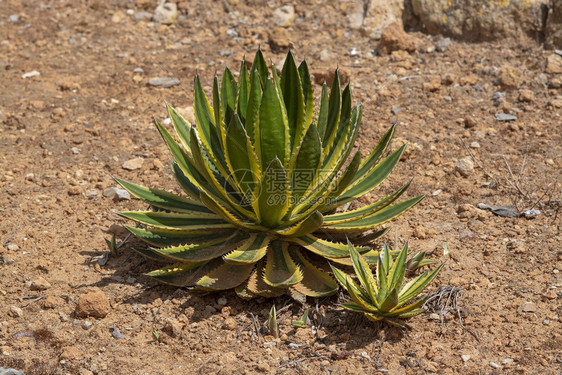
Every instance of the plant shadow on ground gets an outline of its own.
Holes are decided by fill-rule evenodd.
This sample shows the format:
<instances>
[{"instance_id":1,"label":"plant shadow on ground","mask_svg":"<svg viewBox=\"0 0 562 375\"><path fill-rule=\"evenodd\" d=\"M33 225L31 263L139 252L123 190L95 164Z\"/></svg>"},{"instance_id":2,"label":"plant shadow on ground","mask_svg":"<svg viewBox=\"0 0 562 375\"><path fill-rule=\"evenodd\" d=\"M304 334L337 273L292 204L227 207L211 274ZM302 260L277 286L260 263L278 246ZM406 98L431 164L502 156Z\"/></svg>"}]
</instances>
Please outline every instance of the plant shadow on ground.
<instances>
[{"instance_id":1,"label":"plant shadow on ground","mask_svg":"<svg viewBox=\"0 0 562 375\"><path fill-rule=\"evenodd\" d=\"M181 301L177 306L177 314L188 313L190 322L199 322L207 320L214 316L220 316L225 314L224 308L228 309L228 314L249 322L237 328L241 330L249 329L254 331L256 342L264 341L264 337L269 335L267 324L268 315L272 305L276 305L279 314L278 319L286 322L280 328L287 336L287 344L291 343L299 330L310 330L316 333L311 344L335 344L350 351L367 347L377 341L397 342L403 339L407 333L407 329L392 326L386 323L369 321L361 314L348 311L340 307L341 294L317 299L307 298L305 305L287 296L272 298L258 297L249 301L239 298L233 290L210 292L196 291L190 288L164 285L151 279L146 273L154 269L157 262L150 260L135 252L134 248L147 246L133 236L127 237L126 231L116 234L117 252L112 254L106 246L101 252L81 252L91 257L90 264L97 268L96 264L103 254L107 252L107 261L100 267L107 275L96 283L76 286L80 288L95 287L104 288L111 284L120 285L131 285L130 278L134 278L138 289L118 302L131 305L137 304L149 305L160 299L164 304L175 299ZM304 328L296 328L286 321L294 322L300 318L307 307L311 308L311 326ZM222 297L226 298L227 304L216 302Z\"/></svg>"}]
</instances>

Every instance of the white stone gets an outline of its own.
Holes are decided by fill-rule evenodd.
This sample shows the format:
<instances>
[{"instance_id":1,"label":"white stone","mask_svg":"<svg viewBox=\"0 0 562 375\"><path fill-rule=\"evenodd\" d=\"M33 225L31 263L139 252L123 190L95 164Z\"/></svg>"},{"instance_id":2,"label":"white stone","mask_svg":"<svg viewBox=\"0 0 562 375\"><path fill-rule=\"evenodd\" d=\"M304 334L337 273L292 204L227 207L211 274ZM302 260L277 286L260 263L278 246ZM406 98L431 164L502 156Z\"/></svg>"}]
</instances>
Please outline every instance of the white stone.
<instances>
[{"instance_id":1,"label":"white stone","mask_svg":"<svg viewBox=\"0 0 562 375\"><path fill-rule=\"evenodd\" d=\"M158 6L155 10L153 16L153 21L162 24L172 24L176 18L178 14L177 7L176 3L167 3L163 1Z\"/></svg>"},{"instance_id":2,"label":"white stone","mask_svg":"<svg viewBox=\"0 0 562 375\"><path fill-rule=\"evenodd\" d=\"M273 23L277 26L286 27L290 26L295 18L295 12L294 7L290 5L286 5L276 9L273 13Z\"/></svg>"},{"instance_id":3,"label":"white stone","mask_svg":"<svg viewBox=\"0 0 562 375\"><path fill-rule=\"evenodd\" d=\"M21 76L23 79L35 77L40 75L40 72L33 70L33 71L25 73Z\"/></svg>"}]
</instances>

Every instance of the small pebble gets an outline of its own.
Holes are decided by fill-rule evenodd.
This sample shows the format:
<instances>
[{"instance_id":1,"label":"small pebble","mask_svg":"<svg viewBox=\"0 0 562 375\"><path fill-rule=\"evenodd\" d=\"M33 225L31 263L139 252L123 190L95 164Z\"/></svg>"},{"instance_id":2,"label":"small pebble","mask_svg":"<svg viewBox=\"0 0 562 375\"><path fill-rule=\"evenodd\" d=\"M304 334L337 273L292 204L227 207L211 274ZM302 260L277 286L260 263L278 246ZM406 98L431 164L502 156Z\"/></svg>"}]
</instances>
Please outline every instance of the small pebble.
<instances>
[{"instance_id":1,"label":"small pebble","mask_svg":"<svg viewBox=\"0 0 562 375\"><path fill-rule=\"evenodd\" d=\"M140 158L137 157L126 161L122 164L122 168L131 171L141 168L144 162L144 159Z\"/></svg>"},{"instance_id":2,"label":"small pebble","mask_svg":"<svg viewBox=\"0 0 562 375\"><path fill-rule=\"evenodd\" d=\"M17 318L18 317L22 317L23 315L23 310L20 308L14 305L12 305L9 310L9 314L13 317Z\"/></svg>"},{"instance_id":3,"label":"small pebble","mask_svg":"<svg viewBox=\"0 0 562 375\"><path fill-rule=\"evenodd\" d=\"M526 312L530 312L532 313L537 311L537 308L535 303L531 302L525 302L521 307L521 311Z\"/></svg>"},{"instance_id":4,"label":"small pebble","mask_svg":"<svg viewBox=\"0 0 562 375\"><path fill-rule=\"evenodd\" d=\"M543 321L544 326L545 325L549 325L550 324L550 320L546 319L544 320Z\"/></svg>"},{"instance_id":5,"label":"small pebble","mask_svg":"<svg viewBox=\"0 0 562 375\"><path fill-rule=\"evenodd\" d=\"M441 40L436 43L436 50L439 52L445 52L451 44L451 39L447 37Z\"/></svg>"},{"instance_id":6,"label":"small pebble","mask_svg":"<svg viewBox=\"0 0 562 375\"><path fill-rule=\"evenodd\" d=\"M445 96L443 97L445 101L450 101L448 102L452 101L452 97L448 96Z\"/></svg>"},{"instance_id":7,"label":"small pebble","mask_svg":"<svg viewBox=\"0 0 562 375\"><path fill-rule=\"evenodd\" d=\"M113 326L112 329L112 336L116 339L121 339L125 337L122 333L120 333L119 329L117 327Z\"/></svg>"},{"instance_id":8,"label":"small pebble","mask_svg":"<svg viewBox=\"0 0 562 375\"><path fill-rule=\"evenodd\" d=\"M152 79L148 81L148 85L157 87L168 88L179 84L180 80L176 78L162 77L158 77Z\"/></svg>"},{"instance_id":9,"label":"small pebble","mask_svg":"<svg viewBox=\"0 0 562 375\"><path fill-rule=\"evenodd\" d=\"M19 18L20 17L16 14L13 14L8 17L8 21L11 22L18 22Z\"/></svg>"},{"instance_id":10,"label":"small pebble","mask_svg":"<svg viewBox=\"0 0 562 375\"><path fill-rule=\"evenodd\" d=\"M116 187L106 188L102 193L104 197L110 198L114 198L116 200L130 200L131 198L129 192L124 189Z\"/></svg>"},{"instance_id":11,"label":"small pebble","mask_svg":"<svg viewBox=\"0 0 562 375\"><path fill-rule=\"evenodd\" d=\"M508 363L512 363L515 361L511 358L505 358L502 362L503 365L510 364Z\"/></svg>"},{"instance_id":12,"label":"small pebble","mask_svg":"<svg viewBox=\"0 0 562 375\"><path fill-rule=\"evenodd\" d=\"M455 170L459 172L462 176L467 177L473 173L474 169L474 165L471 159L467 157L459 160L458 161L455 165Z\"/></svg>"},{"instance_id":13,"label":"small pebble","mask_svg":"<svg viewBox=\"0 0 562 375\"><path fill-rule=\"evenodd\" d=\"M471 143L470 146L472 148L476 148L474 149L480 148L480 144L477 142L475 141Z\"/></svg>"},{"instance_id":14,"label":"small pebble","mask_svg":"<svg viewBox=\"0 0 562 375\"><path fill-rule=\"evenodd\" d=\"M40 72L33 70L33 71L25 73L21 76L23 79L35 77L40 75Z\"/></svg>"},{"instance_id":15,"label":"small pebble","mask_svg":"<svg viewBox=\"0 0 562 375\"><path fill-rule=\"evenodd\" d=\"M501 113L497 113L496 115L495 113L495 118L499 121L512 121L517 120L517 116L509 114Z\"/></svg>"},{"instance_id":16,"label":"small pebble","mask_svg":"<svg viewBox=\"0 0 562 375\"><path fill-rule=\"evenodd\" d=\"M461 360L462 358L463 362L468 362L466 361L470 360L471 356L467 354L463 355L461 355Z\"/></svg>"},{"instance_id":17,"label":"small pebble","mask_svg":"<svg viewBox=\"0 0 562 375\"><path fill-rule=\"evenodd\" d=\"M80 321L76 320L73 320L72 324L75 328L76 327L80 326Z\"/></svg>"},{"instance_id":18,"label":"small pebble","mask_svg":"<svg viewBox=\"0 0 562 375\"><path fill-rule=\"evenodd\" d=\"M81 327L85 330L89 330L93 325L93 323L87 320L86 320L82 323Z\"/></svg>"},{"instance_id":19,"label":"small pebble","mask_svg":"<svg viewBox=\"0 0 562 375\"><path fill-rule=\"evenodd\" d=\"M225 306L227 303L227 299L224 297L219 297L217 300L217 304L222 305L220 306Z\"/></svg>"},{"instance_id":20,"label":"small pebble","mask_svg":"<svg viewBox=\"0 0 562 375\"><path fill-rule=\"evenodd\" d=\"M442 191L441 189L439 189L435 190L432 194L432 196L436 196L440 194Z\"/></svg>"},{"instance_id":21,"label":"small pebble","mask_svg":"<svg viewBox=\"0 0 562 375\"><path fill-rule=\"evenodd\" d=\"M89 198L94 198L98 196L99 194L100 193L96 190L91 190L87 192L86 196Z\"/></svg>"},{"instance_id":22,"label":"small pebble","mask_svg":"<svg viewBox=\"0 0 562 375\"><path fill-rule=\"evenodd\" d=\"M493 368L495 369L499 368L499 365L494 362L490 362L489 365Z\"/></svg>"},{"instance_id":23,"label":"small pebble","mask_svg":"<svg viewBox=\"0 0 562 375\"><path fill-rule=\"evenodd\" d=\"M7 247L7 249L11 251L15 251L19 250L19 246L15 244L8 244Z\"/></svg>"},{"instance_id":24,"label":"small pebble","mask_svg":"<svg viewBox=\"0 0 562 375\"><path fill-rule=\"evenodd\" d=\"M14 369L15 368L8 368L0 367L0 375L24 375L24 373L22 371ZM4 350L3 352L2 350L2 354L5 354Z\"/></svg>"},{"instance_id":25,"label":"small pebble","mask_svg":"<svg viewBox=\"0 0 562 375\"><path fill-rule=\"evenodd\" d=\"M535 217L539 215L541 211L540 210L536 210L532 209L534 210L527 210L523 212L525 218L530 219Z\"/></svg>"},{"instance_id":26,"label":"small pebble","mask_svg":"<svg viewBox=\"0 0 562 375\"><path fill-rule=\"evenodd\" d=\"M134 73L137 73L141 74L145 72L144 71L142 68L138 67L133 70Z\"/></svg>"}]
</instances>

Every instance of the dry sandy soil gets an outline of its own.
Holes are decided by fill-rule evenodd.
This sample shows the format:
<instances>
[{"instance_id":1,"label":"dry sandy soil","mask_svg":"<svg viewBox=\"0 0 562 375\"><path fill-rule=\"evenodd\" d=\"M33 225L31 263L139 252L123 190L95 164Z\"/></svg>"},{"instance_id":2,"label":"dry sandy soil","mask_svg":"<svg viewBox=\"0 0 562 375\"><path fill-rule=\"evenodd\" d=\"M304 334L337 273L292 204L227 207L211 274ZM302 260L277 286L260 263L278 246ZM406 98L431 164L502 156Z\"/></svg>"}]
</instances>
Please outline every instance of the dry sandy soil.
<instances>
[{"instance_id":1,"label":"dry sandy soil","mask_svg":"<svg viewBox=\"0 0 562 375\"><path fill-rule=\"evenodd\" d=\"M271 32L271 14L280 4L273 1L250 7L239 1L193 2L191 9L180 8L181 15L170 27L135 18L148 2L110 1L4 1L0 2L0 278L0 367L19 369L26 374L323 374L431 374L560 374L562 370L562 252L560 248L561 190L562 58L531 41L505 41L489 44L452 43L443 53L432 49L441 38L411 32L416 50L376 56L377 42L346 28L346 18L341 8L322 7L309 0L297 8L297 18L285 32ZM259 45L274 63L280 62L289 43L298 59L306 58L318 78L339 65L352 79L354 101L363 101L364 112L359 144L366 153L396 119L399 124L395 146L410 141L409 150L390 179L360 202L371 201L415 176L409 196L426 193L428 198L395 222L398 241L431 253L430 258L447 264L427 293L436 293L441 286L441 301L435 298L427 313L410 320L410 330L374 324L337 306L342 296L307 302L315 308L314 328L295 329L292 324L306 308L288 298L241 300L232 292L205 295L155 284L143 274L157 266L132 251L136 243L130 239L104 263L99 257L108 251L105 241L115 231L120 241L125 235L114 211L144 208L138 199L116 201L101 194L114 185L112 175L150 186L177 190L167 162L168 153L151 122L152 117L165 118L164 99L189 114L195 71L210 86L214 72L228 66L236 71L244 55L252 57ZM110 311L104 318L78 317L74 312L80 296L98 287L109 299ZM476 207L480 203L541 211L534 217L502 217ZM280 311L281 339L273 339L263 326L273 302ZM170 88L148 86L146 82L155 77L178 77L180 84ZM126 171L122 163L139 157L143 167ZM458 160L469 158L475 168L458 170ZM497 121L496 113L515 114L515 121ZM394 229L386 240L394 243Z\"/></svg>"}]
</instances>

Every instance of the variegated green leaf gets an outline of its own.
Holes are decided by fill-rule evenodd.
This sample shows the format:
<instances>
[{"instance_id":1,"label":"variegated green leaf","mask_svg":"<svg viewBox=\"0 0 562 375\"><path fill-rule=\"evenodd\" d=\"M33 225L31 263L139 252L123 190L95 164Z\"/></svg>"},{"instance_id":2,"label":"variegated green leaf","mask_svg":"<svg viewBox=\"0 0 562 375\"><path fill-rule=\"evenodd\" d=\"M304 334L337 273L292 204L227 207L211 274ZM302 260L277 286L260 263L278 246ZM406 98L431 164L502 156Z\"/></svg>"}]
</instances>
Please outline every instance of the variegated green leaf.
<instances>
[{"instance_id":1,"label":"variegated green leaf","mask_svg":"<svg viewBox=\"0 0 562 375\"><path fill-rule=\"evenodd\" d=\"M200 191L198 187L190 181L190 180L186 175L180 166L173 160L171 160L171 164L173 173L176 180L182 189L188 196L194 200L199 200Z\"/></svg>"},{"instance_id":2,"label":"variegated green leaf","mask_svg":"<svg viewBox=\"0 0 562 375\"><path fill-rule=\"evenodd\" d=\"M150 249L146 248L134 248L132 249L142 255L148 259L152 261L169 263L169 259L166 258L157 253Z\"/></svg>"},{"instance_id":3,"label":"variegated green leaf","mask_svg":"<svg viewBox=\"0 0 562 375\"><path fill-rule=\"evenodd\" d=\"M325 221L326 225L338 224L357 220L363 218L376 212L390 204L400 197L406 190L409 186L411 181L385 198L373 203L354 210L333 214L329 215L325 215ZM329 206L325 209L333 209L337 207L335 204Z\"/></svg>"},{"instance_id":4,"label":"variegated green leaf","mask_svg":"<svg viewBox=\"0 0 562 375\"><path fill-rule=\"evenodd\" d=\"M342 205L367 193L376 187L388 177L398 162L405 148L405 145L390 155L364 175L356 179L340 196L334 204ZM361 172L361 165L356 175L357 177Z\"/></svg>"},{"instance_id":5,"label":"variegated green leaf","mask_svg":"<svg viewBox=\"0 0 562 375\"><path fill-rule=\"evenodd\" d=\"M196 284L198 288L205 290L222 290L234 288L243 283L249 276L254 266L253 264L240 264L224 263L219 266L208 273L198 280Z\"/></svg>"},{"instance_id":6,"label":"variegated green leaf","mask_svg":"<svg viewBox=\"0 0 562 375\"><path fill-rule=\"evenodd\" d=\"M373 149L370 153L363 161L360 166L358 173L354 182L363 177L373 168L381 156L383 155L391 141L393 136L396 129L397 123L396 122L385 134L379 141L377 145Z\"/></svg>"},{"instance_id":7,"label":"variegated green leaf","mask_svg":"<svg viewBox=\"0 0 562 375\"><path fill-rule=\"evenodd\" d=\"M154 248L153 251L163 256L176 261L189 262L194 262L209 261L219 257L231 251L235 248L239 246L242 241L246 240L250 236L242 231L226 237L218 237L212 240L195 244L191 244L175 246L164 248Z\"/></svg>"},{"instance_id":8,"label":"variegated green leaf","mask_svg":"<svg viewBox=\"0 0 562 375\"><path fill-rule=\"evenodd\" d=\"M322 141L325 135L328 120L329 104L329 99L327 87L326 83L324 81L322 88L321 96L320 100L319 111L317 119L317 130Z\"/></svg>"},{"instance_id":9,"label":"variegated green leaf","mask_svg":"<svg viewBox=\"0 0 562 375\"><path fill-rule=\"evenodd\" d=\"M204 242L222 236L228 236L232 234L233 230L226 230L228 231L213 229L203 229L196 231L188 231L150 228L146 229L133 227L125 226L126 229L141 240L151 245L159 247L167 247L180 244Z\"/></svg>"},{"instance_id":10,"label":"variegated green leaf","mask_svg":"<svg viewBox=\"0 0 562 375\"><path fill-rule=\"evenodd\" d=\"M285 240L290 241L302 246L308 250L325 258L338 258L349 257L349 252L348 248L346 244L338 243L333 243L333 242L321 239L311 234L310 234L296 238L288 238ZM360 251L366 248L359 248L359 252Z\"/></svg>"},{"instance_id":11,"label":"variegated green leaf","mask_svg":"<svg viewBox=\"0 0 562 375\"><path fill-rule=\"evenodd\" d=\"M225 152L228 166L232 177L244 195L244 205L249 205L254 198L253 193L260 179L260 172L257 157L252 147L243 125L237 113L235 113L229 126L227 132Z\"/></svg>"},{"instance_id":12,"label":"variegated green leaf","mask_svg":"<svg viewBox=\"0 0 562 375\"><path fill-rule=\"evenodd\" d=\"M286 229L276 231L276 235L277 234L284 237L300 237L306 235L315 231L321 227L323 222L323 216L318 210L312 212L308 217L302 220L295 225Z\"/></svg>"},{"instance_id":13,"label":"variegated green leaf","mask_svg":"<svg viewBox=\"0 0 562 375\"><path fill-rule=\"evenodd\" d=\"M281 220L287 212L290 206L291 199L289 185L287 180L287 176L281 162L278 158L274 158L265 171L261 179L259 189L259 196L257 200L259 208L258 212L261 225L270 228L275 228L280 224Z\"/></svg>"},{"instance_id":14,"label":"variegated green leaf","mask_svg":"<svg viewBox=\"0 0 562 375\"><path fill-rule=\"evenodd\" d=\"M322 142L324 149L324 155L326 155L329 151L336 136L341 112L341 95L342 97L339 69L336 69L330 92L326 128Z\"/></svg>"},{"instance_id":15,"label":"variegated green leaf","mask_svg":"<svg viewBox=\"0 0 562 375\"><path fill-rule=\"evenodd\" d=\"M221 218L217 216L214 218L203 218L198 214L193 214L171 213L160 211L156 212L152 211L125 211L116 213L123 217L145 225L151 226L156 228L169 229L191 230L195 231L205 229L231 229L235 228L233 225L228 223Z\"/></svg>"},{"instance_id":16,"label":"variegated green leaf","mask_svg":"<svg viewBox=\"0 0 562 375\"><path fill-rule=\"evenodd\" d=\"M285 293L287 289L286 287L274 287L266 283L263 276L265 271L265 258L257 262L256 267L248 279L246 286L247 291L252 294L257 295L268 298L277 297Z\"/></svg>"},{"instance_id":17,"label":"variegated green leaf","mask_svg":"<svg viewBox=\"0 0 562 375\"><path fill-rule=\"evenodd\" d=\"M220 258L209 262L177 263L148 273L147 275L155 279L160 282L167 284L181 287L194 285L200 278L208 272L217 267L223 262Z\"/></svg>"},{"instance_id":18,"label":"variegated green leaf","mask_svg":"<svg viewBox=\"0 0 562 375\"><path fill-rule=\"evenodd\" d=\"M265 86L265 82L266 80L269 76L269 71L264 57L260 49L258 49L252 64L252 71L257 71L259 74L259 79L260 77L262 87Z\"/></svg>"},{"instance_id":19,"label":"variegated green leaf","mask_svg":"<svg viewBox=\"0 0 562 375\"><path fill-rule=\"evenodd\" d=\"M302 196L313 187L313 183L317 178L319 169L321 165L321 159L322 147L320 138L315 124L313 122L309 127L302 141L301 145L293 156L289 168L291 172L291 186L293 194L293 201L299 202Z\"/></svg>"},{"instance_id":20,"label":"variegated green leaf","mask_svg":"<svg viewBox=\"0 0 562 375\"><path fill-rule=\"evenodd\" d=\"M300 77L297 65L290 50L286 58L281 72L280 85L281 91L287 114L290 140L290 148L293 152L300 143L305 133L305 101Z\"/></svg>"},{"instance_id":21,"label":"variegated green leaf","mask_svg":"<svg viewBox=\"0 0 562 375\"><path fill-rule=\"evenodd\" d=\"M398 293L396 288L392 288L388 294L386 296L380 303L380 311L384 313L386 313L390 311L397 306L398 302Z\"/></svg>"},{"instance_id":22,"label":"variegated green leaf","mask_svg":"<svg viewBox=\"0 0 562 375\"><path fill-rule=\"evenodd\" d=\"M195 129L192 129L191 136L191 146L193 153L193 158L195 164L201 172L207 182L212 186L212 190L208 189L206 192L209 196L213 197L221 206L238 214L243 217L255 220L256 218L255 214L242 206L237 202L236 202L234 197L225 190L225 183L221 184L211 170L205 161L198 141Z\"/></svg>"},{"instance_id":23,"label":"variegated green leaf","mask_svg":"<svg viewBox=\"0 0 562 375\"><path fill-rule=\"evenodd\" d=\"M330 295L337 291L338 285L336 281L326 272L313 265L304 255L300 250L292 249L291 248L290 253L295 262L300 268L303 274L303 279L298 283L293 286L293 288L307 296L316 297L314 298Z\"/></svg>"},{"instance_id":24,"label":"variegated green leaf","mask_svg":"<svg viewBox=\"0 0 562 375\"><path fill-rule=\"evenodd\" d=\"M243 123L245 123L246 119L247 110L250 91L250 78L246 64L245 60L243 60L240 67L240 73L239 78L237 102L236 107L237 107L237 111Z\"/></svg>"},{"instance_id":25,"label":"variegated green leaf","mask_svg":"<svg viewBox=\"0 0 562 375\"><path fill-rule=\"evenodd\" d=\"M246 118L244 120L244 125L247 133L251 140L252 144L255 144L255 128L259 119L258 116L262 98L262 87L260 81L259 73L257 71L253 71L250 74L250 87L249 96L246 114Z\"/></svg>"},{"instance_id":26,"label":"variegated green leaf","mask_svg":"<svg viewBox=\"0 0 562 375\"><path fill-rule=\"evenodd\" d=\"M204 192L201 192L201 200L210 210L214 212L222 218L227 222L230 223L236 227L245 229L251 231L258 231L267 230L265 228L253 223L252 221L248 222L243 221L230 212L223 206L219 202L217 199L212 197Z\"/></svg>"},{"instance_id":27,"label":"variegated green leaf","mask_svg":"<svg viewBox=\"0 0 562 375\"><path fill-rule=\"evenodd\" d=\"M348 310L361 313L367 313L370 311L363 308L363 307L354 302L349 302L341 304L342 307Z\"/></svg>"},{"instance_id":28,"label":"variegated green leaf","mask_svg":"<svg viewBox=\"0 0 562 375\"><path fill-rule=\"evenodd\" d=\"M228 68L225 68L222 78L221 87L221 94L220 98L221 102L221 109L224 123L228 125L231 121L231 119L236 110L236 101L238 88L234 76Z\"/></svg>"},{"instance_id":29,"label":"variegated green leaf","mask_svg":"<svg viewBox=\"0 0 562 375\"><path fill-rule=\"evenodd\" d=\"M130 193L140 199L152 206L171 211L183 213L197 214L198 212L203 217L215 217L215 215L205 207L202 203L189 199L161 190L153 188L149 188L129 182L116 178L113 179Z\"/></svg>"},{"instance_id":30,"label":"variegated green leaf","mask_svg":"<svg viewBox=\"0 0 562 375\"><path fill-rule=\"evenodd\" d=\"M442 268L443 268L444 264L442 264L430 273L426 272L423 274L412 280L408 283L400 290L399 297L399 303L397 307L399 307L406 303L415 297L422 292L425 287L435 278Z\"/></svg>"},{"instance_id":31,"label":"variegated green leaf","mask_svg":"<svg viewBox=\"0 0 562 375\"><path fill-rule=\"evenodd\" d=\"M350 281L350 279L346 279L346 285L345 289L349 294L354 302L358 305L362 307L365 311L370 312L376 312L378 308L374 305L370 299L363 299L360 294L357 294L355 289L351 286Z\"/></svg>"},{"instance_id":32,"label":"variegated green leaf","mask_svg":"<svg viewBox=\"0 0 562 375\"><path fill-rule=\"evenodd\" d=\"M182 144L187 151L190 152L189 143L189 135L191 124L187 121L170 105L166 104L167 110L170 118L174 127L174 129L179 137Z\"/></svg>"},{"instance_id":33,"label":"variegated green leaf","mask_svg":"<svg viewBox=\"0 0 562 375\"><path fill-rule=\"evenodd\" d=\"M335 119L336 123L332 125L330 115L333 113L329 113L327 128L327 132L332 131L331 135L327 133L323 143L324 149L323 155L325 159L329 159L328 155L339 145L340 150L346 142L351 129L350 117L351 115L351 93L349 85L347 85L342 94L341 88L338 88L339 92L342 96L338 99L342 102L337 104L340 106L337 119ZM330 97L330 107L336 103L332 104L332 91ZM339 85L339 73L337 79ZM336 79L334 79L334 84L336 83ZM331 90L334 90L333 85Z\"/></svg>"},{"instance_id":34,"label":"variegated green leaf","mask_svg":"<svg viewBox=\"0 0 562 375\"><path fill-rule=\"evenodd\" d=\"M366 291L368 296L371 301L376 301L376 296L378 292L378 288L374 277L370 269L368 264L353 246L349 241L348 246L351 258L353 263L353 267L358 278L361 284Z\"/></svg>"},{"instance_id":35,"label":"variegated green leaf","mask_svg":"<svg viewBox=\"0 0 562 375\"><path fill-rule=\"evenodd\" d=\"M388 274L387 283L390 289L396 288L400 288L403 282L406 270L406 260L408 253L408 244L406 243L403 248L398 257L394 261L390 269Z\"/></svg>"},{"instance_id":36,"label":"variegated green leaf","mask_svg":"<svg viewBox=\"0 0 562 375\"><path fill-rule=\"evenodd\" d=\"M289 126L287 118L282 105L282 99L274 84L271 79L267 79L265 85L260 107L258 121L258 125L254 129L256 151L261 162L262 169L264 169L277 157L283 166L288 159L290 147L289 132Z\"/></svg>"},{"instance_id":37,"label":"variegated green leaf","mask_svg":"<svg viewBox=\"0 0 562 375\"><path fill-rule=\"evenodd\" d=\"M303 275L300 269L290 256L288 250L288 242L274 241L270 243L270 247L267 253L263 277L265 282L271 286L276 287L287 287L295 284L299 282L303 279Z\"/></svg>"},{"instance_id":38,"label":"variegated green leaf","mask_svg":"<svg viewBox=\"0 0 562 375\"><path fill-rule=\"evenodd\" d=\"M427 300L427 297L420 299L412 304L406 305L400 308L394 308L388 315L388 316L393 317L401 317L403 314L408 313L424 305L424 304Z\"/></svg>"},{"instance_id":39,"label":"variegated green leaf","mask_svg":"<svg viewBox=\"0 0 562 375\"><path fill-rule=\"evenodd\" d=\"M305 125L305 129L312 123L314 112L314 105L313 88L310 75L309 69L307 64L304 59L299 66L298 70L302 86L303 97L305 104L305 114L304 119Z\"/></svg>"},{"instance_id":40,"label":"variegated green leaf","mask_svg":"<svg viewBox=\"0 0 562 375\"><path fill-rule=\"evenodd\" d=\"M272 236L264 233L250 235L252 236L242 243L242 245L223 257L226 262L231 263L242 263L251 264L255 263L264 257L266 253L268 245L273 238Z\"/></svg>"},{"instance_id":41,"label":"variegated green leaf","mask_svg":"<svg viewBox=\"0 0 562 375\"><path fill-rule=\"evenodd\" d=\"M328 231L353 232L363 231L377 227L399 216L422 200L425 196L420 196L400 202L396 204L387 206L380 210L379 210L372 214L364 217L358 220L337 224L329 224L323 226L323 230Z\"/></svg>"},{"instance_id":42,"label":"variegated green leaf","mask_svg":"<svg viewBox=\"0 0 562 375\"><path fill-rule=\"evenodd\" d=\"M202 143L208 157L213 164L225 177L229 174L226 173L226 164L224 160L224 156L221 150L221 144L217 130L217 126L215 123L215 116L212 108L201 85L198 74L195 78L194 105L194 108L196 124ZM190 136L190 147L193 148L193 144ZM192 128L192 134L195 129ZM223 109L223 117L224 115L224 107Z\"/></svg>"}]
</instances>

